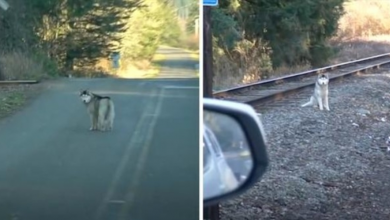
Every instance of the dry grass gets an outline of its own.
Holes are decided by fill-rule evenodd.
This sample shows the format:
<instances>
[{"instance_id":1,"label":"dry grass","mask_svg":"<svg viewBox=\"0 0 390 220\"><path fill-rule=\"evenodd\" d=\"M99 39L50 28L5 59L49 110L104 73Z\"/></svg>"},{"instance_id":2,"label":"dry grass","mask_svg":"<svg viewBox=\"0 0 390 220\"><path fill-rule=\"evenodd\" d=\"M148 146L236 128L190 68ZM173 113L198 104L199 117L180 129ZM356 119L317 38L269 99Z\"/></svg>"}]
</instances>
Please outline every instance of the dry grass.
<instances>
[{"instance_id":1,"label":"dry grass","mask_svg":"<svg viewBox=\"0 0 390 220\"><path fill-rule=\"evenodd\" d=\"M119 69L112 68L112 61L105 58L99 59L97 63L93 66L88 68L84 66L83 68L74 68L76 69L70 73L74 77L100 78L108 77L123 78L152 78L158 75L160 68L156 63L160 61L165 59L165 56L161 54L155 54L152 61L146 60L140 60L136 61L132 60L121 59L119 63L120 65Z\"/></svg>"},{"instance_id":2,"label":"dry grass","mask_svg":"<svg viewBox=\"0 0 390 220\"><path fill-rule=\"evenodd\" d=\"M213 86L214 90L217 90L238 85L245 84L257 81L262 79L269 78L268 73L272 72L271 61L266 51L268 49L266 44L262 44L258 47L255 47L254 43L246 40L243 40L237 44L233 54L229 54L230 57L234 57L235 60L238 56L240 60L240 65L228 58L228 57L222 49L214 50L213 54L214 62L214 84Z\"/></svg>"},{"instance_id":3,"label":"dry grass","mask_svg":"<svg viewBox=\"0 0 390 220\"><path fill-rule=\"evenodd\" d=\"M107 58L100 58L96 63L95 67L93 68L98 69L105 71L106 72L110 72L110 71L112 68L112 61L111 61Z\"/></svg>"},{"instance_id":4,"label":"dry grass","mask_svg":"<svg viewBox=\"0 0 390 220\"><path fill-rule=\"evenodd\" d=\"M4 117L8 115L22 106L25 102L25 94L17 90L16 91L8 92L8 93L1 91L5 94L1 94L0 111L0 118Z\"/></svg>"},{"instance_id":5,"label":"dry grass","mask_svg":"<svg viewBox=\"0 0 390 220\"><path fill-rule=\"evenodd\" d=\"M160 62L165 59L165 56L161 54L156 53L153 58L152 61L144 60L135 62L131 61L126 62L126 61L121 64L123 64L120 69L116 74L116 77L123 78L152 78L157 77L160 71L160 66L156 63Z\"/></svg>"},{"instance_id":6,"label":"dry grass","mask_svg":"<svg viewBox=\"0 0 390 220\"><path fill-rule=\"evenodd\" d=\"M84 69L79 69L72 71L71 70L68 74L68 76L79 78L99 78L112 77L113 75L108 72L105 71L101 68L82 68Z\"/></svg>"},{"instance_id":7,"label":"dry grass","mask_svg":"<svg viewBox=\"0 0 390 220\"><path fill-rule=\"evenodd\" d=\"M236 86L243 85L259 81L260 80L270 79L279 77L294 73L301 72L311 69L311 65L304 65L300 66L293 66L291 67L287 66L283 66L275 69L269 72L265 72L264 74L259 73L258 75L253 74L249 74L239 70L233 74L226 76L222 74L218 74L214 76L214 83L213 88L215 91ZM222 64L225 70L229 68L234 69L231 66L231 62L228 62L225 60L227 64L223 65L220 60L220 65ZM234 71L229 71L232 72Z\"/></svg>"},{"instance_id":8,"label":"dry grass","mask_svg":"<svg viewBox=\"0 0 390 220\"><path fill-rule=\"evenodd\" d=\"M73 77L85 77L89 78L102 77L132 78L152 78L157 77L160 71L161 67L159 63L167 58L164 55L157 52L153 57L151 61L147 60L138 60L136 61L128 59L129 60L123 59L120 60L120 68L116 70L112 68L112 61L106 58L102 58L97 61L95 65L90 67L86 67L80 64L76 65L75 70L70 73ZM183 36L180 40L180 46L185 48L185 49L190 55L194 60L199 60L199 37L195 35L189 35ZM82 68L77 68L78 66L82 66Z\"/></svg>"},{"instance_id":9,"label":"dry grass","mask_svg":"<svg viewBox=\"0 0 390 220\"><path fill-rule=\"evenodd\" d=\"M270 78L274 78L286 75L287 74L289 74L301 72L308 70L312 68L308 63L307 65L293 66L287 66L285 65L275 69L272 72L272 76L270 76Z\"/></svg>"},{"instance_id":10,"label":"dry grass","mask_svg":"<svg viewBox=\"0 0 390 220\"><path fill-rule=\"evenodd\" d=\"M199 36L198 36L194 34L192 35L183 37L181 40L181 45L186 49L193 51L199 52Z\"/></svg>"},{"instance_id":11,"label":"dry grass","mask_svg":"<svg viewBox=\"0 0 390 220\"><path fill-rule=\"evenodd\" d=\"M388 16L388 12L390 9L390 1L380 0L355 0L344 3L346 14L339 20L339 28L336 36L331 41L331 45L337 48L339 52L336 57L329 63L332 64L349 61L376 55L390 52L390 16Z\"/></svg>"},{"instance_id":12,"label":"dry grass","mask_svg":"<svg viewBox=\"0 0 390 220\"><path fill-rule=\"evenodd\" d=\"M338 54L331 60L330 64L333 64L350 61L367 57L390 52L390 35L385 36L381 35L383 36L361 37L357 38L353 40L343 41L332 41L332 45L338 49Z\"/></svg>"},{"instance_id":13,"label":"dry grass","mask_svg":"<svg viewBox=\"0 0 390 220\"><path fill-rule=\"evenodd\" d=\"M388 15L390 8L390 1L384 0L352 0L354 1L349 1L344 4L346 13L339 21L338 39L341 41L345 41L354 40L360 37L367 37L385 34L390 34L390 17Z\"/></svg>"},{"instance_id":14,"label":"dry grass","mask_svg":"<svg viewBox=\"0 0 390 220\"><path fill-rule=\"evenodd\" d=\"M73 69L72 71L68 71L66 72L66 76L67 76L71 75L72 77L83 78L100 78L111 77L115 77L115 69L112 68L112 62L110 59L106 58L101 58L96 61L96 63L86 63L85 60L80 59L78 60L74 60L74 64Z\"/></svg>"},{"instance_id":15,"label":"dry grass","mask_svg":"<svg viewBox=\"0 0 390 220\"><path fill-rule=\"evenodd\" d=\"M45 71L43 62L40 62L31 58L29 54L18 51L13 51L15 52L0 54L0 79L5 80L31 80L35 79L36 80L47 79L48 77Z\"/></svg>"},{"instance_id":16,"label":"dry grass","mask_svg":"<svg viewBox=\"0 0 390 220\"><path fill-rule=\"evenodd\" d=\"M311 65L291 66L286 66L286 65L276 68L272 68L271 60L268 52L270 49L266 43L262 42L256 47L254 43L246 40L243 40L237 44L233 54L229 54L236 60L240 60L240 65L236 62L231 61L225 53L225 52L219 49L214 51L214 79L213 90L220 90L235 86L256 82L261 80L270 79L293 73L307 70L311 68Z\"/></svg>"}]
</instances>

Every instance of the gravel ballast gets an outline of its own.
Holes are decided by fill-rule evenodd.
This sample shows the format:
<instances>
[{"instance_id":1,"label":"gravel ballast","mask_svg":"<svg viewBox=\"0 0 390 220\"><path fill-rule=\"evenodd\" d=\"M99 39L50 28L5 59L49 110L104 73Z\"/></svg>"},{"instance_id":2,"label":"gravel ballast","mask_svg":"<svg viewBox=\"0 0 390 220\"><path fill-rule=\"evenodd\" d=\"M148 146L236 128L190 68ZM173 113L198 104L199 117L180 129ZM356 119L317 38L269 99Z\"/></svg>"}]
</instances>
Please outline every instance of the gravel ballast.
<instances>
[{"instance_id":1,"label":"gravel ballast","mask_svg":"<svg viewBox=\"0 0 390 220\"><path fill-rule=\"evenodd\" d=\"M269 147L270 167L262 180L244 194L239 197L221 204L221 219L225 220L258 219L308 220L343 219L377 220L390 219L390 154L387 150L386 140L390 135L390 72L378 74L368 74L347 79L340 83L330 84L330 112L310 107L302 108L299 103L285 107L278 107L262 112L262 120L268 136ZM309 99L313 89L311 88L301 94Z\"/></svg>"}]
</instances>

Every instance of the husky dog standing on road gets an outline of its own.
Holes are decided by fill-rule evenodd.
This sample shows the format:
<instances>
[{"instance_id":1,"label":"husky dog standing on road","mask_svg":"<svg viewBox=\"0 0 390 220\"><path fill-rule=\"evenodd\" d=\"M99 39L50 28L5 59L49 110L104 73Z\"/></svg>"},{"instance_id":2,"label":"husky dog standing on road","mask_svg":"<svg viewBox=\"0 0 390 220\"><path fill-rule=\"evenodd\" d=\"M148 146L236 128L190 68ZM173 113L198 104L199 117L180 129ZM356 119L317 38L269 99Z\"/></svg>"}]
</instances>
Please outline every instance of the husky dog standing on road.
<instances>
[{"instance_id":1,"label":"husky dog standing on road","mask_svg":"<svg viewBox=\"0 0 390 220\"><path fill-rule=\"evenodd\" d=\"M115 111L114 104L110 97L106 96L101 96L93 93L87 90L81 90L79 95L81 99L86 106L88 112L90 116L91 124L90 130L98 130L103 131L112 130L114 122L115 115Z\"/></svg>"},{"instance_id":2,"label":"husky dog standing on road","mask_svg":"<svg viewBox=\"0 0 390 220\"><path fill-rule=\"evenodd\" d=\"M316 106L318 105L320 110L322 111L325 106L326 110L330 111L329 106L328 97L328 93L329 77L328 73L323 73L325 74L319 74L316 82L314 90L314 94L310 97L310 101L302 105L302 107L311 106Z\"/></svg>"}]
</instances>

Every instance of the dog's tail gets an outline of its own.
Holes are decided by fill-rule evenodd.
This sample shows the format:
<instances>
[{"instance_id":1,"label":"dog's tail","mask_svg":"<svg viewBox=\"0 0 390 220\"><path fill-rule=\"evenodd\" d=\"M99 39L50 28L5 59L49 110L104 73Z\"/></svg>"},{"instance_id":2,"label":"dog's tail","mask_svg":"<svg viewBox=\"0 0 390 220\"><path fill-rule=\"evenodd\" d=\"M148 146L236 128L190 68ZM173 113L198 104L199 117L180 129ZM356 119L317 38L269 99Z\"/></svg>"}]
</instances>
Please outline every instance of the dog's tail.
<instances>
[{"instance_id":1,"label":"dog's tail","mask_svg":"<svg viewBox=\"0 0 390 220\"><path fill-rule=\"evenodd\" d=\"M310 106L314 104L314 99L315 98L311 97L309 102L306 103L300 106L303 107Z\"/></svg>"}]
</instances>

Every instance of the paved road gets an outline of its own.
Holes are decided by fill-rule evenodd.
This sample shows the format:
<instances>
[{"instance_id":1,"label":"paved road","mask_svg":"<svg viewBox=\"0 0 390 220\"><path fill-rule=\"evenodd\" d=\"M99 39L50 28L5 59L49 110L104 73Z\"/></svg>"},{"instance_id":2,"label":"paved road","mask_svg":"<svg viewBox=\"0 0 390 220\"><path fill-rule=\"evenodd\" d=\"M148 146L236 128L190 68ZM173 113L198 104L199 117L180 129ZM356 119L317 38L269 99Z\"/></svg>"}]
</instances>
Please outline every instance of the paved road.
<instances>
[{"instance_id":1,"label":"paved road","mask_svg":"<svg viewBox=\"0 0 390 220\"><path fill-rule=\"evenodd\" d=\"M49 88L24 109L10 117L0 121L0 219L10 219L17 215L19 220L86 220L99 219L103 220L120 219L143 220L170 219L168 220L198 219L199 205L199 175L198 94L198 79L140 80L118 79L64 79L49 84ZM89 122L85 108L78 97L79 88L88 88L98 93L112 96L116 104L116 120L114 132L89 132Z\"/></svg>"},{"instance_id":2,"label":"paved road","mask_svg":"<svg viewBox=\"0 0 390 220\"><path fill-rule=\"evenodd\" d=\"M177 48L167 47L159 47L158 53L163 55L166 59L160 63L166 68L162 68L157 78L197 78L197 69L196 64L199 64L199 62L193 58L192 58L190 54L182 50Z\"/></svg>"}]
</instances>

